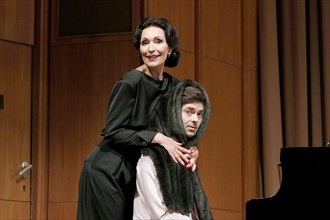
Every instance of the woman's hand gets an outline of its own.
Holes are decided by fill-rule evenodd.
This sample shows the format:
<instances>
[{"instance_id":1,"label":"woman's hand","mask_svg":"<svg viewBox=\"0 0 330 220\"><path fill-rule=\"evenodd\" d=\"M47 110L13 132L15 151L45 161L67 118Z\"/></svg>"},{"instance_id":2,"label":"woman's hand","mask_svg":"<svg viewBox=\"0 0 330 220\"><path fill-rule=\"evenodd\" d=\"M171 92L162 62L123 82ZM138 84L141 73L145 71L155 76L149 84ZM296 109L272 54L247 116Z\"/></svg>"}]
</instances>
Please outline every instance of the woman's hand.
<instances>
[{"instance_id":1,"label":"woman's hand","mask_svg":"<svg viewBox=\"0 0 330 220\"><path fill-rule=\"evenodd\" d=\"M157 143L161 145L165 148L176 163L179 163L184 166L188 169L192 166L191 163L192 155L192 151L183 147L182 148L182 143L180 143L160 133L157 133L152 141L152 143ZM197 157L194 161L193 159L193 165L197 159Z\"/></svg>"},{"instance_id":2,"label":"woman's hand","mask_svg":"<svg viewBox=\"0 0 330 220\"><path fill-rule=\"evenodd\" d=\"M192 168L193 173L196 169L197 165L196 163L199 155L199 151L197 147L195 146L193 147L192 147L189 149L191 153L190 152L190 157L189 157L190 159L188 165L185 167L188 169Z\"/></svg>"}]
</instances>

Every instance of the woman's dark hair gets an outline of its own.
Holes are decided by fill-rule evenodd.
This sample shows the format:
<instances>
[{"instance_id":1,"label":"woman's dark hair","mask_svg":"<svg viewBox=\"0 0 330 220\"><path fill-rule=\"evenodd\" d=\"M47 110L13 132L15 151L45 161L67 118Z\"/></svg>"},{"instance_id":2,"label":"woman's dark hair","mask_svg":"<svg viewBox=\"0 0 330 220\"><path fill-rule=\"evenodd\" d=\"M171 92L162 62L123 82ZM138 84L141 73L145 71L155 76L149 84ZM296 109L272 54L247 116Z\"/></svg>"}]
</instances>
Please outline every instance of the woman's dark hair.
<instances>
[{"instance_id":1,"label":"woman's dark hair","mask_svg":"<svg viewBox=\"0 0 330 220\"><path fill-rule=\"evenodd\" d=\"M173 67L177 66L178 63L180 58L180 53L178 49L179 41L179 37L176 29L167 19L158 17L146 17L148 18L144 18L136 28L133 38L133 43L136 49L140 49L140 44L142 31L146 28L151 26L155 26L160 28L164 30L165 34L166 41L169 46L172 50L171 54L170 55L166 60L165 62L165 66L169 67ZM143 63L141 57L141 64Z\"/></svg>"}]
</instances>

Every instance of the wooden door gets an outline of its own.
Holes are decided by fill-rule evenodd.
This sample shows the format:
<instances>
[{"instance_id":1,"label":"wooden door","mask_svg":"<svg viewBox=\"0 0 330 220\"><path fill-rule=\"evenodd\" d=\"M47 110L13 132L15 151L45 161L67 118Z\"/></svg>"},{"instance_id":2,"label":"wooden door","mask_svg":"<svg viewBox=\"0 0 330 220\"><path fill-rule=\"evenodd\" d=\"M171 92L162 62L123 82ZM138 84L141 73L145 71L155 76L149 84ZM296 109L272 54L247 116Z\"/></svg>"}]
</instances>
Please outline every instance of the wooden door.
<instances>
[{"instance_id":1,"label":"wooden door","mask_svg":"<svg viewBox=\"0 0 330 220\"><path fill-rule=\"evenodd\" d=\"M31 201L30 190L32 169L26 172L26 178L22 178L19 174L22 170L22 163L26 162L30 163L31 159L30 149L31 147L31 99L32 47L22 44L12 43L8 41L0 40L0 219L30 219Z\"/></svg>"}]
</instances>

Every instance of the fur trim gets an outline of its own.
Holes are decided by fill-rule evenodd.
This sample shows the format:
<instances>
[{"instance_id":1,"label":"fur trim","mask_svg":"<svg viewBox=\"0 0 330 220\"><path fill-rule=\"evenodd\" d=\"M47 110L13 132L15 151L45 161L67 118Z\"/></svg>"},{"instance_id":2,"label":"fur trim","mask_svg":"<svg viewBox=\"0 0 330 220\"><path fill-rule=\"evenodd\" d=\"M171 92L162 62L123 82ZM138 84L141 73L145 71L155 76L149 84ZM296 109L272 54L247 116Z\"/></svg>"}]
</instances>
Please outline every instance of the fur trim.
<instances>
[{"instance_id":1,"label":"fur trim","mask_svg":"<svg viewBox=\"0 0 330 220\"><path fill-rule=\"evenodd\" d=\"M208 121L210 113L210 104L208 95L202 86L196 82L188 79L182 81L163 96L153 114L149 129L154 131L161 132L165 135L171 137L177 141L182 143L187 149L195 145L205 131ZM213 218L209 208L206 196L199 178L198 172L193 172L184 168L182 165L175 163L166 150L161 146L156 144L146 148L142 149L142 153L150 156L153 161L157 171L157 178L159 179L160 187L165 203L168 208L176 210L180 212L193 212L194 202L195 201L200 220L212 220ZM191 138L187 139L181 116L181 99L184 91L187 86L192 86L200 89L204 94L206 98L206 102L204 108L203 120L196 134Z\"/></svg>"},{"instance_id":2,"label":"fur trim","mask_svg":"<svg viewBox=\"0 0 330 220\"><path fill-rule=\"evenodd\" d=\"M201 85L194 81L188 79L180 81L180 83L167 93L163 97L159 103L157 109L152 117L153 119L149 125L149 129L155 131L160 131L164 134L171 137L179 142L183 143L186 148L189 148L196 145L197 141L201 138L206 129L210 114L210 103L209 98L205 90ZM203 120L196 134L191 138L187 139L183 125L181 115L181 98L184 91L187 86L192 86L200 89L203 93L206 98L206 102L204 108Z\"/></svg>"}]
</instances>

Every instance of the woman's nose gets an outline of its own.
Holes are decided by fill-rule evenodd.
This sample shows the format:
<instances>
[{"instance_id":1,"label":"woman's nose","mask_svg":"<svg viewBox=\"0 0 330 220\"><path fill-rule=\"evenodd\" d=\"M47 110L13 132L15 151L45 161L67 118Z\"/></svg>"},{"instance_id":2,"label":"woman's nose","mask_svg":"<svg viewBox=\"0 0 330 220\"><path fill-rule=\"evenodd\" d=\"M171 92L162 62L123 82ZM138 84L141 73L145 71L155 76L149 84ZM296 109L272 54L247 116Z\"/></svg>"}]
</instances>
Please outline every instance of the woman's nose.
<instances>
[{"instance_id":1,"label":"woman's nose","mask_svg":"<svg viewBox=\"0 0 330 220\"><path fill-rule=\"evenodd\" d=\"M154 51L155 49L154 44L152 43L150 43L148 49L150 51Z\"/></svg>"}]
</instances>

